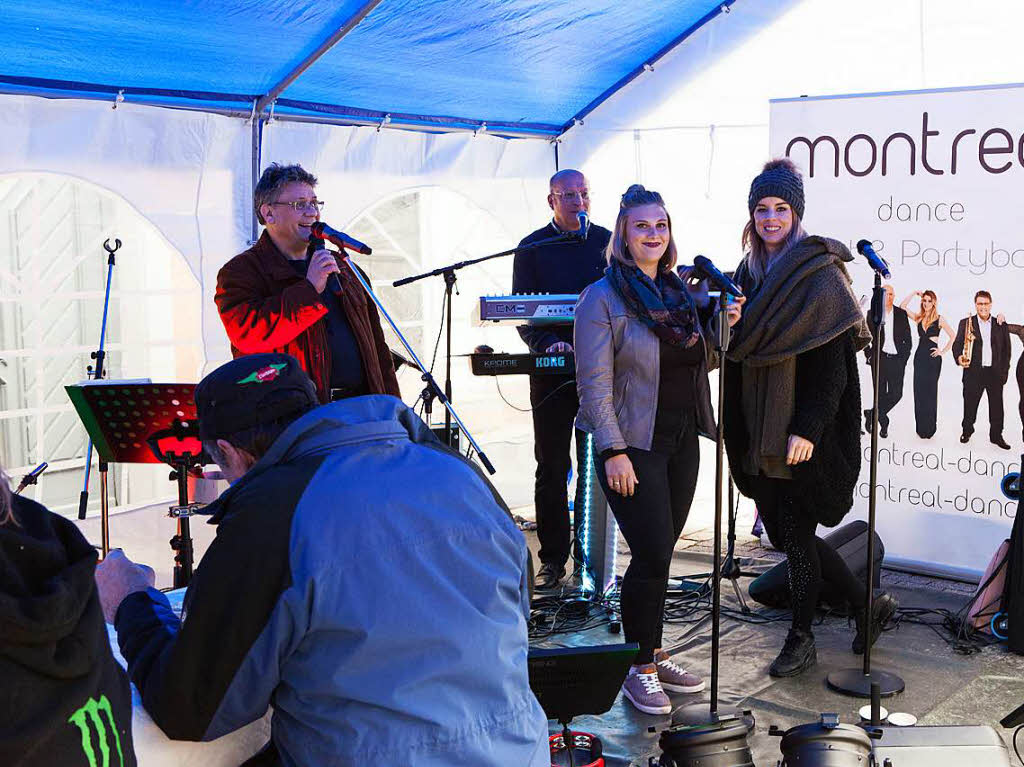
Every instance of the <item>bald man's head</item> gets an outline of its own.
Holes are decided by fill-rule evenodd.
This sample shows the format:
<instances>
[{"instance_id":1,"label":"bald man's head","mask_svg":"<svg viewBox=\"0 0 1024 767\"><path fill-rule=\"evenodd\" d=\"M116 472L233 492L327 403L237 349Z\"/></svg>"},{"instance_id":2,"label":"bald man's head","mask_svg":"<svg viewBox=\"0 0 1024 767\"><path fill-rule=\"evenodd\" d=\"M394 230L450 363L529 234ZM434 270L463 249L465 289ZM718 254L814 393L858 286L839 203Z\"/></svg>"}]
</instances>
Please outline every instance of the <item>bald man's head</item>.
<instances>
[{"instance_id":1,"label":"bald man's head","mask_svg":"<svg viewBox=\"0 0 1024 767\"><path fill-rule=\"evenodd\" d=\"M573 169L564 169L553 175L549 182L549 189L548 202L554 214L554 220L559 229L563 231L575 231L579 229L578 215L581 210L589 213L590 207L589 191L586 179L582 173Z\"/></svg>"}]
</instances>

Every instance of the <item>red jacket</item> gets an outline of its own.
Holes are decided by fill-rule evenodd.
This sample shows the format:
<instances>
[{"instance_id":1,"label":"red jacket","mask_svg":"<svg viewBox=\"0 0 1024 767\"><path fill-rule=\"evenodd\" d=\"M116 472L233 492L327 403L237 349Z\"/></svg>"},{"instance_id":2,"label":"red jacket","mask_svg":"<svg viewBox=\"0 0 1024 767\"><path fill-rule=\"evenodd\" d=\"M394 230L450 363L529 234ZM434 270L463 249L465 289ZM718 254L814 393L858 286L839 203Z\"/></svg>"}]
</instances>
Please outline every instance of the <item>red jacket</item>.
<instances>
[{"instance_id":1,"label":"red jacket","mask_svg":"<svg viewBox=\"0 0 1024 767\"><path fill-rule=\"evenodd\" d=\"M297 274L265 230L255 245L227 262L218 273L215 301L235 356L266 352L284 352L296 357L315 384L321 401L328 401L331 364L325 317L328 310L311 283ZM347 265L339 260L342 303L362 357L367 385L370 393L400 396L391 353L385 341L376 307Z\"/></svg>"}]
</instances>

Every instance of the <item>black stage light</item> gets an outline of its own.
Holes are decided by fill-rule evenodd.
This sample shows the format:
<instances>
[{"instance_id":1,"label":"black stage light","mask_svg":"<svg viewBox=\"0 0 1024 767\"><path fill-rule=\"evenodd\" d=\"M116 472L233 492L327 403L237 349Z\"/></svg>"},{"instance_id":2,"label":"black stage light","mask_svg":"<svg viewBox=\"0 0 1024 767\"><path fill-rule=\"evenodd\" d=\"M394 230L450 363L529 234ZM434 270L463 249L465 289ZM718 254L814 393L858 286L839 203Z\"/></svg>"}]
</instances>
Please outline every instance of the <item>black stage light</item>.
<instances>
[{"instance_id":1,"label":"black stage light","mask_svg":"<svg viewBox=\"0 0 1024 767\"><path fill-rule=\"evenodd\" d=\"M748 725L742 716L725 716L715 721L693 725L680 724L672 726L661 733L659 743L662 753L659 761L660 767L754 767L751 750L747 742ZM750 712L743 712L746 717Z\"/></svg>"},{"instance_id":2,"label":"black stage light","mask_svg":"<svg viewBox=\"0 0 1024 767\"><path fill-rule=\"evenodd\" d=\"M872 763L871 731L858 726L840 724L838 714L823 713L818 722L795 726L783 732L772 725L768 734L782 737L780 747L783 757L779 767L864 767Z\"/></svg>"}]
</instances>

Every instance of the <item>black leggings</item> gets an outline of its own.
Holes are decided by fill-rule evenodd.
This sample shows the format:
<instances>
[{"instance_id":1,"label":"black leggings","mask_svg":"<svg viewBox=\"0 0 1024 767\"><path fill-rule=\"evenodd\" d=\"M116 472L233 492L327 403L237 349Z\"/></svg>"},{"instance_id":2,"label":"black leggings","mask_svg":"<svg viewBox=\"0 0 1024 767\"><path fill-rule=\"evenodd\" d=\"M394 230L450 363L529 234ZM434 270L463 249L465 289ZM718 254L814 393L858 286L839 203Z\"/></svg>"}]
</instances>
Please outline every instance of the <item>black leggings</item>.
<instances>
[{"instance_id":1,"label":"black leggings","mask_svg":"<svg viewBox=\"0 0 1024 767\"><path fill-rule=\"evenodd\" d=\"M791 492L792 484L789 480L774 479L761 476L759 492L755 499L759 513L772 544L787 555L788 576L793 616L793 628L810 633L822 581L828 581L856 608L862 608L866 600L866 590L863 582L856 578L840 555L827 543L816 535L817 522L812 510L803 507L800 498Z\"/></svg>"},{"instance_id":2,"label":"black leggings","mask_svg":"<svg viewBox=\"0 0 1024 767\"><path fill-rule=\"evenodd\" d=\"M668 578L674 547L683 529L694 495L699 464L699 452L695 425L690 423L680 433L669 451L651 451L629 448L627 453L639 481L633 496L625 497L609 489L602 461L597 457L597 475L618 525L630 549L631 560L622 581L620 600L625 641L640 644L634 664L653 663L653 650L662 646L663 617Z\"/></svg>"}]
</instances>

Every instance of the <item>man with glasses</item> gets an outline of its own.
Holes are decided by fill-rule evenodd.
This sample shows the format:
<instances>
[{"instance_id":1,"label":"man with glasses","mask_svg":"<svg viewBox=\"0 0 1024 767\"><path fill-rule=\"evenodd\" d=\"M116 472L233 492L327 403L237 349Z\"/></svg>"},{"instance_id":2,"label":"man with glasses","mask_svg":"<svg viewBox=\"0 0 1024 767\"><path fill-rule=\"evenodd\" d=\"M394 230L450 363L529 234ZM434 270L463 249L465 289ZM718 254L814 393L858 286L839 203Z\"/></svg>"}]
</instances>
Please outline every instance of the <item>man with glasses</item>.
<instances>
[{"instance_id":1,"label":"man with glasses","mask_svg":"<svg viewBox=\"0 0 1024 767\"><path fill-rule=\"evenodd\" d=\"M253 247L231 259L218 273L215 301L235 356L276 351L294 355L314 382L321 403L366 394L400 395L391 354L385 341L376 308L350 269L328 250L310 246L310 226L319 219L324 203L315 196L316 177L298 165L273 164L264 171L254 191L254 206L258 220L266 228ZM327 282L331 274L337 274L341 289L337 294Z\"/></svg>"},{"instance_id":2,"label":"man with glasses","mask_svg":"<svg viewBox=\"0 0 1024 767\"><path fill-rule=\"evenodd\" d=\"M542 375L529 378L537 466L535 482L535 510L537 519L541 566L536 579L536 588L549 589L558 585L564 575L570 551L567 480L571 465L570 445L575 417L579 406L574 376ZM554 214L551 222L521 240L520 247L565 233L579 233L576 239L519 253L515 256L512 293L577 294L602 276L607 265L605 251L611 235L607 229L594 225L580 233L579 212L590 212L590 197L586 178L578 170L566 169L551 176L547 201ZM517 329L533 353L572 353L573 327L566 325L525 325ZM586 435L577 431L577 466L581 465L582 448ZM579 481L575 508L581 508L582 487Z\"/></svg>"}]
</instances>

